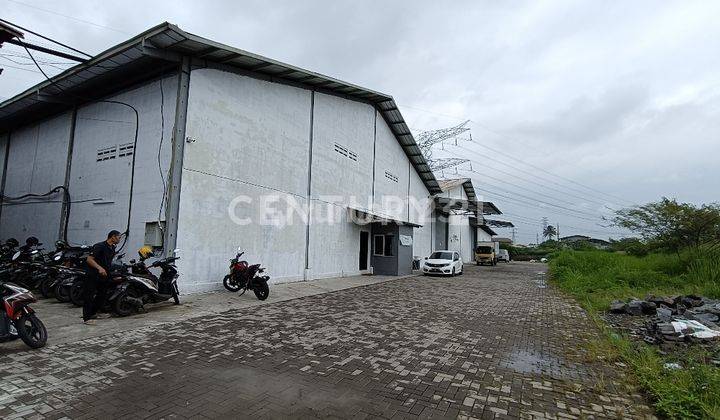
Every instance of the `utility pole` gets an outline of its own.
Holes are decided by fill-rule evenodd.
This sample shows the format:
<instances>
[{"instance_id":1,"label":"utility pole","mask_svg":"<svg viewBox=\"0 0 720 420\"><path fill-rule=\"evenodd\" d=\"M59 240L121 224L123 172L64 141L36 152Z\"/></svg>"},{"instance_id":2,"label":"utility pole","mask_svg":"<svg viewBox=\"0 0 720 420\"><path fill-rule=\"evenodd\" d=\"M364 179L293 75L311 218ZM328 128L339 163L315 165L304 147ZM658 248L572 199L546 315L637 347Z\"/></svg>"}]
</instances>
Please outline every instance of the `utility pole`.
<instances>
[{"instance_id":1,"label":"utility pole","mask_svg":"<svg viewBox=\"0 0 720 420\"><path fill-rule=\"evenodd\" d=\"M558 221L556 231L556 236L559 243L560 241L560 230L559 223Z\"/></svg>"},{"instance_id":2,"label":"utility pole","mask_svg":"<svg viewBox=\"0 0 720 420\"><path fill-rule=\"evenodd\" d=\"M514 226L512 229L512 242L515 243L516 235L516 229Z\"/></svg>"}]
</instances>

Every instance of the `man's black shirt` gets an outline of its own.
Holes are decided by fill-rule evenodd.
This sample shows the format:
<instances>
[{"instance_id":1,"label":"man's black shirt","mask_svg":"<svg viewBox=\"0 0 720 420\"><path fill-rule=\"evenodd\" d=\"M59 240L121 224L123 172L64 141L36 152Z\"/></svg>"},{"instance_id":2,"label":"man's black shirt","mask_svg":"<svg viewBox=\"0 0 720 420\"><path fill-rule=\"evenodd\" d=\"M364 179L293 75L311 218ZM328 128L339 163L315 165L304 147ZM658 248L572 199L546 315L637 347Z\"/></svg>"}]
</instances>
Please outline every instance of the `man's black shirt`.
<instances>
[{"instance_id":1,"label":"man's black shirt","mask_svg":"<svg viewBox=\"0 0 720 420\"><path fill-rule=\"evenodd\" d=\"M108 244L106 240L93 245L90 255L94 258L95 261L109 273L112 262L115 255L115 247Z\"/></svg>"}]
</instances>

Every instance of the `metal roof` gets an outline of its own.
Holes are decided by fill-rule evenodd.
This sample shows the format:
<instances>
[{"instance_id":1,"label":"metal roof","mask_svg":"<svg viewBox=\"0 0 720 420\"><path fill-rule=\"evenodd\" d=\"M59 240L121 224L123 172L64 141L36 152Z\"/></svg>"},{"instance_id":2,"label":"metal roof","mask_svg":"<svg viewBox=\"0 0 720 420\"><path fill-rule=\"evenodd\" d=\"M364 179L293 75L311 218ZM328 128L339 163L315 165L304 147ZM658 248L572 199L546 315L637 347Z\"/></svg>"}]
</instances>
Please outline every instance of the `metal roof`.
<instances>
[{"instance_id":1,"label":"metal roof","mask_svg":"<svg viewBox=\"0 0 720 420\"><path fill-rule=\"evenodd\" d=\"M392 96L365 88L229 46L184 31L175 25L165 22L103 52L90 59L30 88L0 104L0 132L55 114L76 105L101 98L145 80L150 79L177 68L177 62L181 56L190 56L194 67L207 67L235 69L250 76L306 88L372 104L376 108L388 125L431 194L439 194L441 190L433 173L415 141L397 105Z\"/></svg>"},{"instance_id":2,"label":"metal roof","mask_svg":"<svg viewBox=\"0 0 720 420\"><path fill-rule=\"evenodd\" d=\"M494 236L498 234L487 225L483 224L484 225L479 225L477 226L491 236Z\"/></svg>"},{"instance_id":3,"label":"metal roof","mask_svg":"<svg viewBox=\"0 0 720 420\"><path fill-rule=\"evenodd\" d=\"M348 215L350 220L354 223L362 226L374 223L389 224L404 225L416 228L422 227L422 225L398 219L367 210L368 209L361 209L348 206Z\"/></svg>"},{"instance_id":4,"label":"metal roof","mask_svg":"<svg viewBox=\"0 0 720 420\"><path fill-rule=\"evenodd\" d=\"M504 228L515 227L513 223L508 221L493 220L487 219L485 221L489 226L498 227Z\"/></svg>"},{"instance_id":5,"label":"metal roof","mask_svg":"<svg viewBox=\"0 0 720 420\"><path fill-rule=\"evenodd\" d=\"M498 215L503 213L498 209L494 203L486 201L482 201L484 202L480 202L481 204L482 211L484 215Z\"/></svg>"},{"instance_id":6,"label":"metal roof","mask_svg":"<svg viewBox=\"0 0 720 420\"><path fill-rule=\"evenodd\" d=\"M462 185L467 196L469 201L477 201L477 196L471 180L470 178L461 178L457 179L450 179L438 180L440 188L444 193L460 185Z\"/></svg>"}]
</instances>

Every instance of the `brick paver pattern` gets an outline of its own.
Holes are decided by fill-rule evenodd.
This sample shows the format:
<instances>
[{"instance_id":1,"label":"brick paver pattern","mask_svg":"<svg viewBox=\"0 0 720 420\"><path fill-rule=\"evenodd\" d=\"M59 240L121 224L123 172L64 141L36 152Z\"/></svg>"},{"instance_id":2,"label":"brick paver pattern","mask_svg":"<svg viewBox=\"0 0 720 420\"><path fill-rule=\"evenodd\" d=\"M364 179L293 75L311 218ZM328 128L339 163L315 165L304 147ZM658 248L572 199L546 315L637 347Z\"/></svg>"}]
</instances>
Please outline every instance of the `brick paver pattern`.
<instances>
[{"instance_id":1,"label":"brick paver pattern","mask_svg":"<svg viewBox=\"0 0 720 420\"><path fill-rule=\"evenodd\" d=\"M653 416L644 399L629 385L621 367L590 360L585 344L599 335L581 308L544 281L543 265L514 263L495 267L467 267L464 275L453 278L415 277L203 317L171 325L90 339L77 343L4 356L0 369L0 418L281 418L558 418L645 418Z\"/></svg>"}]
</instances>

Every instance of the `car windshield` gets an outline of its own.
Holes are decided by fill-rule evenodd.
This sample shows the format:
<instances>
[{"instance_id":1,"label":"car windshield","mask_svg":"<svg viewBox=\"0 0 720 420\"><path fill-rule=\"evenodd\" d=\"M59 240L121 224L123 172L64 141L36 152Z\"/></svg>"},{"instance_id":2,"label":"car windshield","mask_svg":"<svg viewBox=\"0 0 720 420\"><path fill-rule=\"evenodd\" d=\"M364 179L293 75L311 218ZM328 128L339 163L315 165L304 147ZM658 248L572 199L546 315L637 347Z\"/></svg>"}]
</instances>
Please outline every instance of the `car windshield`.
<instances>
[{"instance_id":1,"label":"car windshield","mask_svg":"<svg viewBox=\"0 0 720 420\"><path fill-rule=\"evenodd\" d=\"M434 252L430 255L429 259L438 259L451 260L453 259L452 254L451 252Z\"/></svg>"},{"instance_id":2,"label":"car windshield","mask_svg":"<svg viewBox=\"0 0 720 420\"><path fill-rule=\"evenodd\" d=\"M476 252L479 253L484 254L488 254L492 252L492 248L487 246L481 246L476 249Z\"/></svg>"}]
</instances>

